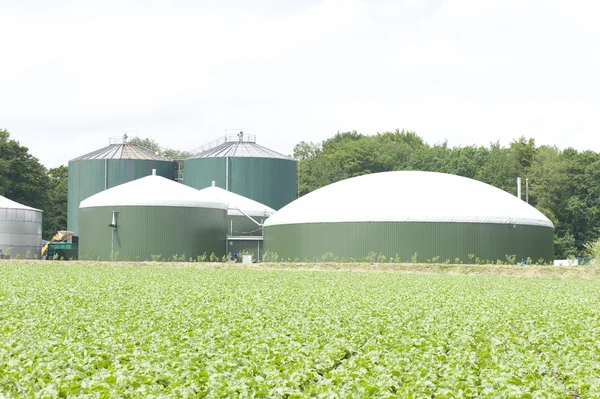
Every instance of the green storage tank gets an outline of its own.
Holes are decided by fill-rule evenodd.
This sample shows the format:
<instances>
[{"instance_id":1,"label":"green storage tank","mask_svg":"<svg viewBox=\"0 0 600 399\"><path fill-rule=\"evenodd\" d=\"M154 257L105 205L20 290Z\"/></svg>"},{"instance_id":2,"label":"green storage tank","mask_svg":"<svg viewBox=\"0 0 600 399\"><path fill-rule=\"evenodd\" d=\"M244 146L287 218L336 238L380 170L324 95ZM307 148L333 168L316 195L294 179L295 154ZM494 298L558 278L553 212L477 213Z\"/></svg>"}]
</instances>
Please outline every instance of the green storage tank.
<instances>
[{"instance_id":1,"label":"green storage tank","mask_svg":"<svg viewBox=\"0 0 600 399\"><path fill-rule=\"evenodd\" d=\"M253 259L259 259L262 252L263 234L263 230L262 226L269 216L274 214L275 210L265 205L253 200L215 186L213 181L213 186L199 190L200 192L215 198L228 205L227 218L227 230L228 252L232 254L239 254L243 252L253 255Z\"/></svg>"},{"instance_id":2,"label":"green storage tank","mask_svg":"<svg viewBox=\"0 0 600 399\"><path fill-rule=\"evenodd\" d=\"M309 193L283 208L265 222L264 248L280 257L304 260L347 258L360 259L398 258L404 262L456 262L473 263L477 260L493 262L506 261L514 255L517 262L530 258L535 261L542 258L546 261L553 260L553 223L536 209L513 195L487 184L464 177L432 172L399 171L365 175L337 182Z\"/></svg>"},{"instance_id":3,"label":"green storage tank","mask_svg":"<svg viewBox=\"0 0 600 399\"><path fill-rule=\"evenodd\" d=\"M145 261L156 259L172 260L174 256L195 259L204 254L209 256L214 252L220 259L226 252L226 221L227 205L208 195L164 177L151 175L112 188L93 195L81 202L79 212L79 259L114 259L113 254L118 260Z\"/></svg>"},{"instance_id":4,"label":"green storage tank","mask_svg":"<svg viewBox=\"0 0 600 399\"><path fill-rule=\"evenodd\" d=\"M113 139L108 146L69 161L68 166L68 194L67 229L79 236L78 225L78 209L81 201L99 192L148 175L155 169L158 175L175 181L178 169L178 164L172 160L155 154L151 151L123 141Z\"/></svg>"},{"instance_id":5,"label":"green storage tank","mask_svg":"<svg viewBox=\"0 0 600 399\"><path fill-rule=\"evenodd\" d=\"M297 162L292 158L256 144L256 139L254 135L246 135L241 134L230 136L225 136L198 149L198 153L184 161L184 184L199 189L211 186L211 182L215 181L217 186L259 202L277 210L296 199L297 195Z\"/></svg>"}]
</instances>

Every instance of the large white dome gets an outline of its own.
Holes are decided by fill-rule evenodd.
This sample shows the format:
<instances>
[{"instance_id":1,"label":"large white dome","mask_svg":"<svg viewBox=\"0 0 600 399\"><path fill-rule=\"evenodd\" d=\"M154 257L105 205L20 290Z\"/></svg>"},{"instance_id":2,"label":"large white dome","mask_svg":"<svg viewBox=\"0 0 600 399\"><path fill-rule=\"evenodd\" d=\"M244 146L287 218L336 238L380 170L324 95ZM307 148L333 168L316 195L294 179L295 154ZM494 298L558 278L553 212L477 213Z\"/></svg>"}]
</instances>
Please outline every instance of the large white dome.
<instances>
[{"instance_id":1,"label":"large white dome","mask_svg":"<svg viewBox=\"0 0 600 399\"><path fill-rule=\"evenodd\" d=\"M168 206L214 208L219 209L227 209L227 204L224 203L206 193L202 193L193 188L163 177L155 175L151 175L119 185L96 194L80 202L80 208L115 206Z\"/></svg>"},{"instance_id":2,"label":"large white dome","mask_svg":"<svg viewBox=\"0 0 600 399\"><path fill-rule=\"evenodd\" d=\"M551 221L535 208L513 195L490 185L471 179L459 176L434 172L412 171L397 171L365 175L340 181L318 189L292 202L267 219L265 226L293 224L351 222L449 222L511 224L554 227Z\"/></svg>"},{"instance_id":3,"label":"large white dome","mask_svg":"<svg viewBox=\"0 0 600 399\"><path fill-rule=\"evenodd\" d=\"M240 210L250 216L268 217L276 212L274 209L251 199L215 186L212 186L199 190L199 192L207 194L228 205L229 208L228 215L243 215Z\"/></svg>"}]
</instances>

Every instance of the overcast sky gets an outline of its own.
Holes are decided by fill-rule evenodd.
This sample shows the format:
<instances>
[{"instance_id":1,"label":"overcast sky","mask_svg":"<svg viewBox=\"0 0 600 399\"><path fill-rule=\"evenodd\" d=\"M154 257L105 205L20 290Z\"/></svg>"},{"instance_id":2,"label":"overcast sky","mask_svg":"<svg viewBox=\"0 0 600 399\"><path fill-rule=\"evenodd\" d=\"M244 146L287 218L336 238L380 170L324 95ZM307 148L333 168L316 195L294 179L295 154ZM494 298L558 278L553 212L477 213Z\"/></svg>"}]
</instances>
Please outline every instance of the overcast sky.
<instances>
[{"instance_id":1,"label":"overcast sky","mask_svg":"<svg viewBox=\"0 0 600 399\"><path fill-rule=\"evenodd\" d=\"M150 137L166 147L188 150L224 135L226 129L238 129L257 136L258 143L288 155L300 140L319 142L340 131L356 130L368 134L402 128L414 131L431 144L445 140L451 145L487 144L499 140L503 145L522 135L535 138L537 143L600 151L600 1L454 0L342 0L165 1L135 0L70 1L0 0L0 128L5 128L48 167L66 164L68 160L106 145L110 138L134 130L141 137Z\"/></svg>"}]
</instances>

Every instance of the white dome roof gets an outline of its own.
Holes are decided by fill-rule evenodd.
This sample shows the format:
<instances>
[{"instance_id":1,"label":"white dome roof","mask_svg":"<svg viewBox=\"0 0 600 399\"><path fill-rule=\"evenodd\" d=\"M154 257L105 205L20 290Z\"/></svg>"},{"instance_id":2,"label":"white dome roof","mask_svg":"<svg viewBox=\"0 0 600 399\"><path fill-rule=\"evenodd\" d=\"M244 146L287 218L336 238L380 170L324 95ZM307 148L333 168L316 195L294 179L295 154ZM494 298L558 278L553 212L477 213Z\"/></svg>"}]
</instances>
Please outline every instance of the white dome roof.
<instances>
[{"instance_id":1,"label":"white dome roof","mask_svg":"<svg viewBox=\"0 0 600 399\"><path fill-rule=\"evenodd\" d=\"M193 188L163 177L155 175L151 175L119 185L96 194L84 200L80 203L80 208L112 206L160 206L193 207L227 209L227 205L212 197Z\"/></svg>"},{"instance_id":2,"label":"white dome roof","mask_svg":"<svg viewBox=\"0 0 600 399\"><path fill-rule=\"evenodd\" d=\"M197 191L205 193L228 205L228 215L243 215L240 210L249 215L250 216L259 216L268 217L275 213L275 210L265 205L251 199L215 186L211 186Z\"/></svg>"},{"instance_id":3,"label":"white dome roof","mask_svg":"<svg viewBox=\"0 0 600 399\"><path fill-rule=\"evenodd\" d=\"M0 209L21 209L37 211L41 212L41 210L23 205L17 202L11 200L7 198L0 195Z\"/></svg>"},{"instance_id":4,"label":"white dome roof","mask_svg":"<svg viewBox=\"0 0 600 399\"><path fill-rule=\"evenodd\" d=\"M265 222L265 226L308 223L361 222L453 222L515 224L554 227L551 221L535 208L507 192L476 180L449 174L415 171L396 171L359 176L334 183L316 190L298 199L281 209Z\"/></svg>"}]
</instances>

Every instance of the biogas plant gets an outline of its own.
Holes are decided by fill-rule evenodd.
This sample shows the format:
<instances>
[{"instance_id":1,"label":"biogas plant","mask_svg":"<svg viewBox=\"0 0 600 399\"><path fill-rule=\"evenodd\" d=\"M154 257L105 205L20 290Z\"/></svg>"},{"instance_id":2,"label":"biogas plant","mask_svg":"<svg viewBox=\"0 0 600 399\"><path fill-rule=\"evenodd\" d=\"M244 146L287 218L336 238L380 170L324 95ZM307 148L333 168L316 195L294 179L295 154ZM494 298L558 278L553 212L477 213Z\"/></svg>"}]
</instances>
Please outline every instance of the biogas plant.
<instances>
[{"instance_id":1,"label":"biogas plant","mask_svg":"<svg viewBox=\"0 0 600 399\"><path fill-rule=\"evenodd\" d=\"M71 259L146 261L156 260L201 261L243 258L247 261L274 260L312 261L317 260L390 260L412 262L474 263L478 260L518 262L527 258L553 260L553 224L547 217L517 196L473 179L441 173L414 171L399 171L370 174L339 181L297 198L298 176L296 159L256 144L256 136L240 134L226 135L200 147L188 159L172 160L123 140L112 140L108 146L69 161L68 226L41 250L44 257ZM0 197L0 253L40 253L42 212Z\"/></svg>"}]
</instances>

